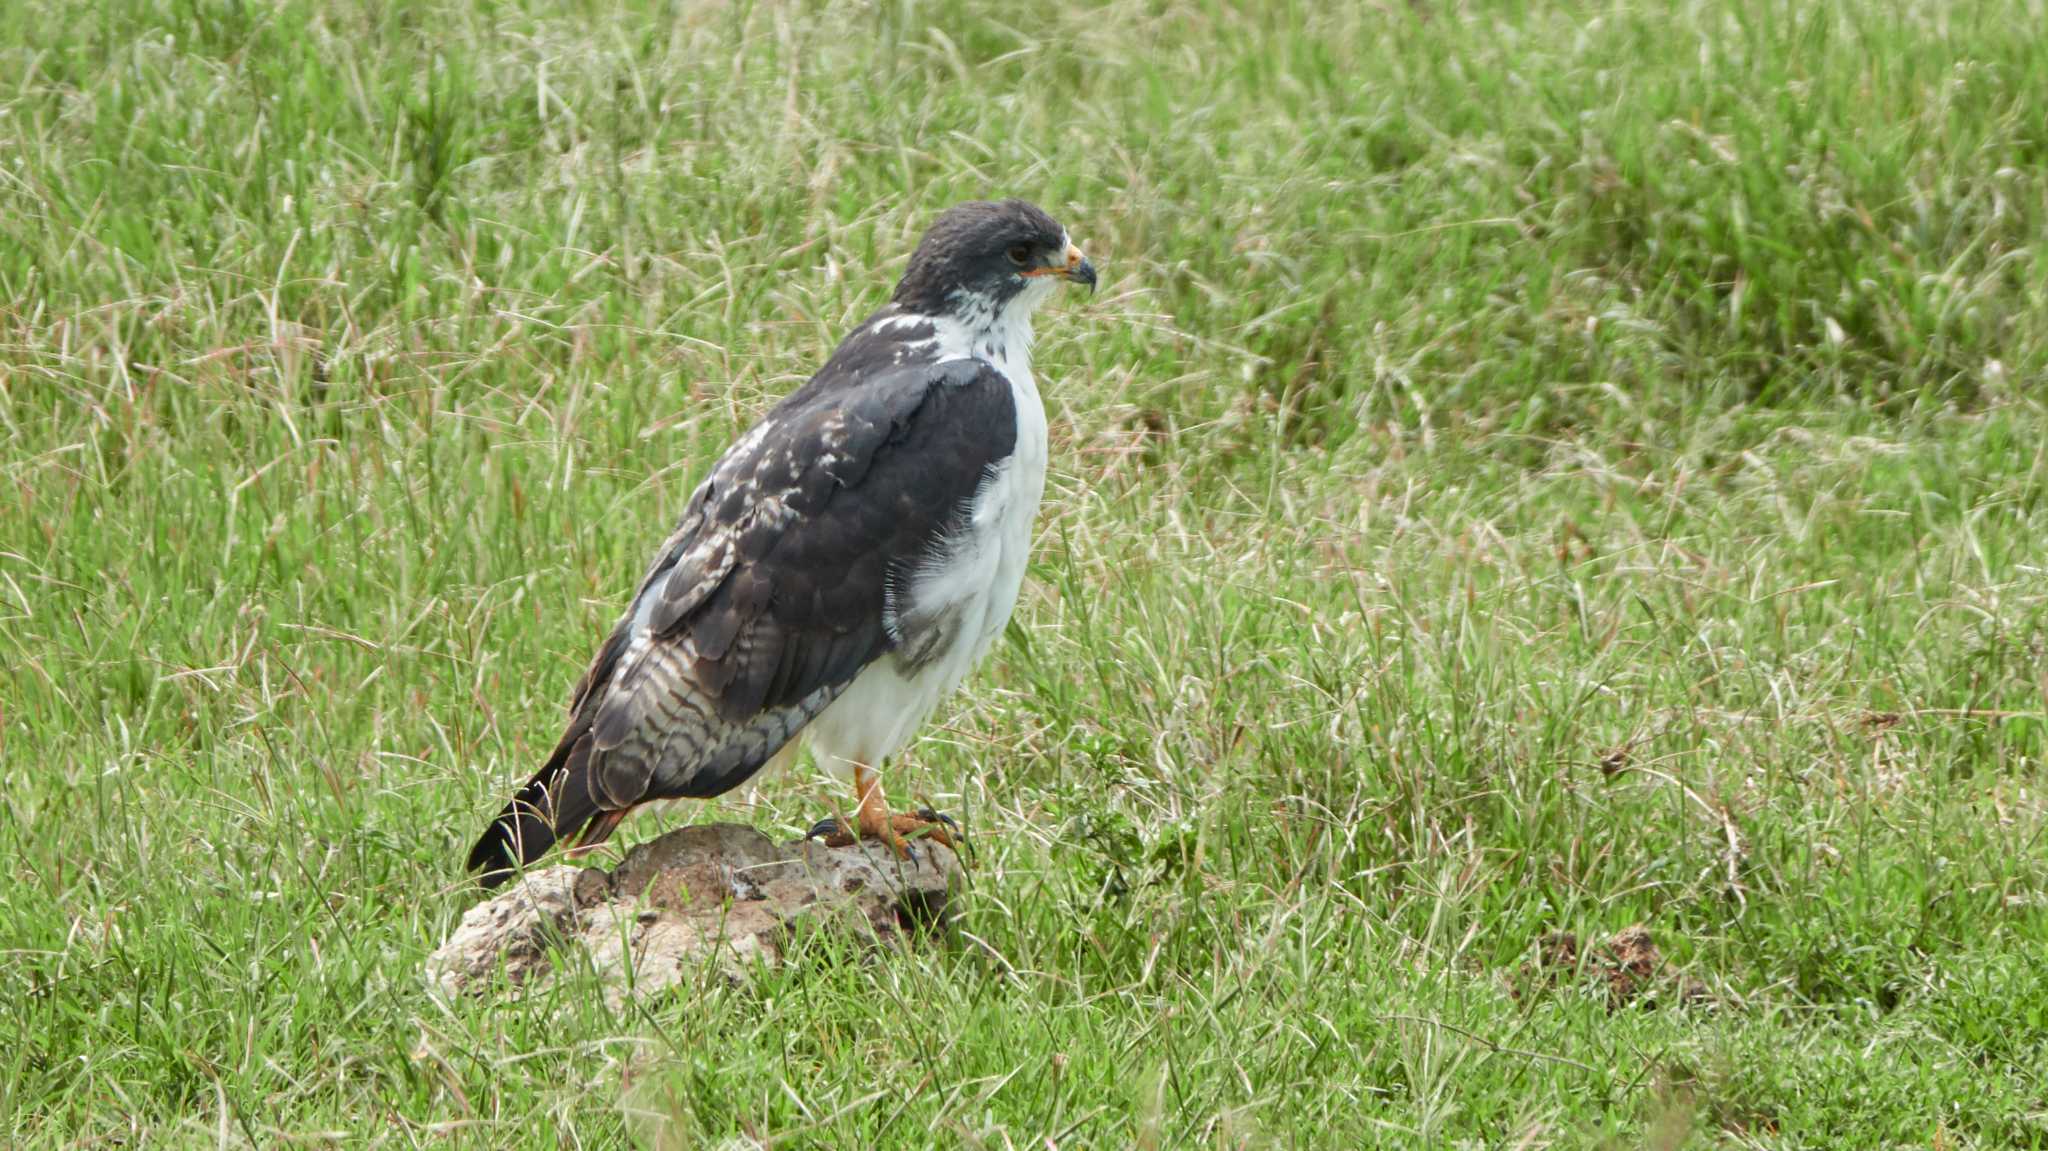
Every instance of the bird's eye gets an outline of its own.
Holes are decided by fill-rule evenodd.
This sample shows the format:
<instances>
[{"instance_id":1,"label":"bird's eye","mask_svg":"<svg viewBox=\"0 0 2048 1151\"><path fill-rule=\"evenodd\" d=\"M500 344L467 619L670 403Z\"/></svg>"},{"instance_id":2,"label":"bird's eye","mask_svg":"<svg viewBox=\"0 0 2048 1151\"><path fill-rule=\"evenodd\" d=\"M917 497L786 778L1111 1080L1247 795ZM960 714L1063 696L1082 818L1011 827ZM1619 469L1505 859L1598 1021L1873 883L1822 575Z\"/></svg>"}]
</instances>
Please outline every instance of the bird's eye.
<instances>
[{"instance_id":1,"label":"bird's eye","mask_svg":"<svg viewBox=\"0 0 2048 1151\"><path fill-rule=\"evenodd\" d=\"M1007 255L1010 261L1017 265L1022 266L1028 263L1031 252L1028 245L1019 244L1008 248Z\"/></svg>"}]
</instances>

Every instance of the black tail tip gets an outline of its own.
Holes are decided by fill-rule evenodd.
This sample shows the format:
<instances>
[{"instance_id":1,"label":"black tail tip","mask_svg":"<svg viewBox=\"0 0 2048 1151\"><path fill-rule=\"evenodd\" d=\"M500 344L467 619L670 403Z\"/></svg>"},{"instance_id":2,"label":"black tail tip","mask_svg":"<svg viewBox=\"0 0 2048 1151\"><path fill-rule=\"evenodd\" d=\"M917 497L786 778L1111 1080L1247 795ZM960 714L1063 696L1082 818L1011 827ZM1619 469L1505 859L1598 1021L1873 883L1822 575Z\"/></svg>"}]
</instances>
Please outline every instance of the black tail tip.
<instances>
[{"instance_id":1,"label":"black tail tip","mask_svg":"<svg viewBox=\"0 0 2048 1151\"><path fill-rule=\"evenodd\" d=\"M516 866L501 864L481 869L476 878L477 885L484 891L494 891L519 874Z\"/></svg>"},{"instance_id":2,"label":"black tail tip","mask_svg":"<svg viewBox=\"0 0 2048 1151\"><path fill-rule=\"evenodd\" d=\"M518 861L507 850L495 826L472 850L466 863L466 870L477 873L477 882L485 890L496 889L518 873Z\"/></svg>"},{"instance_id":3,"label":"black tail tip","mask_svg":"<svg viewBox=\"0 0 2048 1151\"><path fill-rule=\"evenodd\" d=\"M502 821L494 822L473 847L466 862L466 870L478 873L478 883L485 891L497 888L519 875L526 864L544 854L555 838L539 820L523 819L520 827L513 827Z\"/></svg>"}]
</instances>

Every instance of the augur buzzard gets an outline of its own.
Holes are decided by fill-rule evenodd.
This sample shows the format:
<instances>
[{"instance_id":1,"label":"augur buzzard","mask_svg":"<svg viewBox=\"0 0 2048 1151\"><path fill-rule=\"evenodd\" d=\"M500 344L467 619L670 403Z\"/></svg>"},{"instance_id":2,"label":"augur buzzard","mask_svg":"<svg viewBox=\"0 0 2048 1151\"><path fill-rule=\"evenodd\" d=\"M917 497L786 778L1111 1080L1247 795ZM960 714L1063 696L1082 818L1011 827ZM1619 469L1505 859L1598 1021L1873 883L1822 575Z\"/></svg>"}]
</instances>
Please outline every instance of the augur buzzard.
<instances>
[{"instance_id":1,"label":"augur buzzard","mask_svg":"<svg viewBox=\"0 0 2048 1151\"><path fill-rule=\"evenodd\" d=\"M1096 271L1059 223L1033 204L1012 200L961 204L939 215L916 249L890 302L851 332L821 369L729 448L697 490L572 697L570 723L549 758L488 827L467 860L487 887L499 884L561 840L587 849L604 841L633 808L661 799L716 796L741 784L801 735L826 767L851 769L859 802L853 828L825 819L813 832L836 844L875 838L903 854L908 833L953 847L943 816L889 814L875 772L985 655L1007 622L1021 587L1047 463L1047 421L1029 366L1033 313L1063 279L1095 287Z\"/></svg>"}]
</instances>

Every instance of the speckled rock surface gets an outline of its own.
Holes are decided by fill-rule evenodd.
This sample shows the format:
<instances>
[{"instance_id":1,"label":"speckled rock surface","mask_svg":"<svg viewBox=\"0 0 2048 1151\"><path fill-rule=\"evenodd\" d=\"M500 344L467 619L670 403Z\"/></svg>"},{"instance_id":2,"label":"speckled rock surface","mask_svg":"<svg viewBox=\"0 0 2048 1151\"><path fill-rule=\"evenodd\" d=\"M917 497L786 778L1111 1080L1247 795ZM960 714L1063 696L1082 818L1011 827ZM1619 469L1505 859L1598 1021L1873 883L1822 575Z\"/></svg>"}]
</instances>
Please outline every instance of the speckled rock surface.
<instances>
[{"instance_id":1,"label":"speckled rock surface","mask_svg":"<svg viewBox=\"0 0 2048 1151\"><path fill-rule=\"evenodd\" d=\"M562 865L538 869L470 910L427 962L428 981L446 995L475 994L505 984L534 986L551 978L562 963L588 962L604 981L612 998L655 994L696 978L709 964L738 979L752 962L778 963L795 930L838 931L862 946L916 938L944 919L948 897L962 885L964 870L951 850L920 844L914 861L900 861L878 843L831 848L813 840L779 845L750 827L714 823L683 828L632 849L613 871Z\"/></svg>"}]
</instances>

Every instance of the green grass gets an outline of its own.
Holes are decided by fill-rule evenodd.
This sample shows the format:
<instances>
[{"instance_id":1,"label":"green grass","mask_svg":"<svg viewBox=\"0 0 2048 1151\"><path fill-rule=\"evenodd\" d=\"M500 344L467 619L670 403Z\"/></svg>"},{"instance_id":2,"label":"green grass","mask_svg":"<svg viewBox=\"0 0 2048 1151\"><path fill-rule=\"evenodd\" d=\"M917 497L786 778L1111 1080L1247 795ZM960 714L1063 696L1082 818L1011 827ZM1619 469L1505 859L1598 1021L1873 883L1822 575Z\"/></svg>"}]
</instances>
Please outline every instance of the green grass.
<instances>
[{"instance_id":1,"label":"green grass","mask_svg":"<svg viewBox=\"0 0 2048 1151\"><path fill-rule=\"evenodd\" d=\"M17 0L0 6L0 843L0 1141L10 1146L1301 1147L2048 1147L2048 22L2038 1L1229 7L1218 3L777 5L515 0ZM975 892L949 946L873 964L811 961L614 1014L582 975L544 994L444 1005L425 993L420 962L475 896L458 869L469 839L555 738L569 689L689 487L722 445L884 297L924 222L955 199L1026 194L1061 215L1106 273L1100 296L1061 302L1040 323L1055 458L1032 579L1008 643L888 778L964 817L982 845ZM1706 1000L1610 1008L1595 990L1534 986L1522 969L1547 931L1601 937L1640 921ZM847 786L806 767L666 819L735 819L794 835Z\"/></svg>"}]
</instances>

